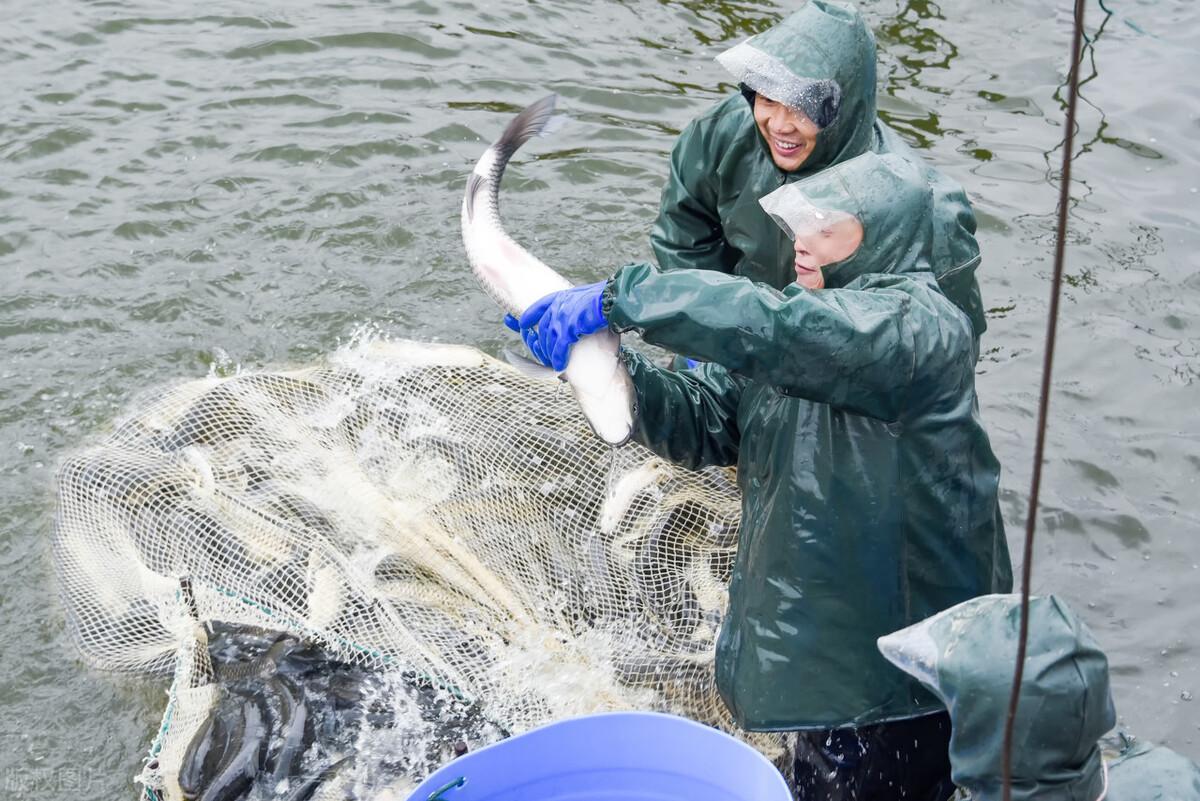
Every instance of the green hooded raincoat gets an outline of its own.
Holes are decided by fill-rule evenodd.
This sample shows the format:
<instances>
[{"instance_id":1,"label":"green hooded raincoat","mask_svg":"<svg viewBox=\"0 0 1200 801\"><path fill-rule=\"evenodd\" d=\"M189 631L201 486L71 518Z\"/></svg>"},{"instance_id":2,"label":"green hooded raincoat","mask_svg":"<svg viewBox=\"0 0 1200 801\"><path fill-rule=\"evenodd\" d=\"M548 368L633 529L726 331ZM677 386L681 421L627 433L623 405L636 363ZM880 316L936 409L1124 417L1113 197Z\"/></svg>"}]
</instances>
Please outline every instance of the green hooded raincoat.
<instances>
[{"instance_id":1,"label":"green hooded raincoat","mask_svg":"<svg viewBox=\"0 0 1200 801\"><path fill-rule=\"evenodd\" d=\"M1012 801L1098 801L1104 793L1107 801L1200 801L1200 766L1166 748L1125 741L1103 764L1100 738L1116 723L1106 658L1088 629L1060 599L1052 596L1030 599L1028 647L1014 730ZM908 628L880 638L879 649L898 667L922 681L946 702L952 721L950 756L954 783L968 790L975 801L1001 801L1002 793L1004 729L1018 647L1021 599L1015 595L992 595L971 600Z\"/></svg>"},{"instance_id":2,"label":"green hooded raincoat","mask_svg":"<svg viewBox=\"0 0 1200 801\"><path fill-rule=\"evenodd\" d=\"M639 331L646 341L709 363L693 371L668 373L631 351L624 356L636 389L636 438L663 456L691 467L737 464L743 503L741 538L730 587L730 604L717 647L718 688L741 726L753 730L817 729L901 719L939 710L942 704L916 681L895 670L877 653L876 638L978 594L1009 590L1011 570L997 499L999 468L979 419L974 384L973 331L966 315L944 296L929 268L931 194L916 165L900 157L867 154L806 179L801 189L818 206L855 214L864 225L864 241L852 257L825 270L827 288L813 293L793 283L781 291L738 277L697 270L660 272L645 264L620 268L605 290L604 304L611 328Z\"/></svg>"},{"instance_id":3,"label":"green hooded raincoat","mask_svg":"<svg viewBox=\"0 0 1200 801\"><path fill-rule=\"evenodd\" d=\"M800 10L745 43L780 62L780 67L806 79L835 81L841 89L841 105L833 124L819 132L814 150L799 170L788 174L776 167L754 121L752 107L740 93L731 96L691 123L678 138L672 154L670 175L662 193L660 212L650 238L660 269L704 269L745 276L780 290L793 281L791 243L758 206L758 199L787 182L799 180L866 152L901 154L918 165L922 163L896 133L876 118L876 53L873 35L856 9L823 0L810 0ZM975 273L980 261L974 214L960 185L922 164L917 180L929 184L933 193L933 227L936 235L930 243L930 265L944 294L968 315L977 338L985 331L986 323Z\"/></svg>"}]
</instances>

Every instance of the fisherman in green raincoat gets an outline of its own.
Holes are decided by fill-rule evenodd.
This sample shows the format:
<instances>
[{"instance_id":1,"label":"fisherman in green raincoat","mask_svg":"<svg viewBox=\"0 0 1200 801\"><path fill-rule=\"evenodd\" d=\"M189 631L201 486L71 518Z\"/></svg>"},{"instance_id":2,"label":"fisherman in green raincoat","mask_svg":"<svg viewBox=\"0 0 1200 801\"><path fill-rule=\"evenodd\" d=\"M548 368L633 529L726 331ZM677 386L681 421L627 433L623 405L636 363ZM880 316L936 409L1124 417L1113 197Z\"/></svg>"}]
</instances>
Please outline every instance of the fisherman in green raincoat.
<instances>
[{"instance_id":1,"label":"fisherman in green raincoat","mask_svg":"<svg viewBox=\"0 0 1200 801\"><path fill-rule=\"evenodd\" d=\"M875 639L974 596L1011 589L1011 569L998 502L999 467L980 422L974 384L975 331L966 312L950 300L932 261L940 217L919 166L899 156L864 153L763 197L764 214L793 238L792 282L782 289L707 270L660 271L648 264L625 265L611 280L550 294L514 320L534 356L558 370L565 369L571 343L606 326L618 332L637 330L647 342L706 363L696 369L670 373L630 350L622 354L636 391L635 437L654 452L689 467L736 464L743 499L741 537L716 654L717 686L740 726L753 731L799 731L796 766L800 799L945 799L952 791L946 754L950 726L940 701L917 681L893 669L877 652Z\"/></svg>"},{"instance_id":2,"label":"fisherman in green raincoat","mask_svg":"<svg viewBox=\"0 0 1200 801\"><path fill-rule=\"evenodd\" d=\"M687 126L673 148L669 178L662 192L660 211L650 239L660 269L704 269L745 276L780 290L793 280L791 244L758 205L758 199L784 184L803 179L866 152L899 154L919 165L933 192L933 237L930 256L944 293L968 315L977 339L987 327L975 273L980 261L974 214L960 185L923 163L890 127L876 117L876 50L873 35L858 12L850 6L824 0L810 0L804 6L768 30L727 50L717 59L739 83L740 93L729 96Z\"/></svg>"},{"instance_id":3,"label":"fisherman in green raincoat","mask_svg":"<svg viewBox=\"0 0 1200 801\"><path fill-rule=\"evenodd\" d=\"M1167 748L1132 740L1122 733L1104 743L1100 738L1115 725L1115 712L1110 692L1107 658L1084 623L1061 599L1051 596L1030 599L1026 660L1014 726L1011 799L1018 801L1200 801L1200 765ZM1000 801L1003 796L1003 741L1018 647L1020 597L1008 594L983 596L963 603L905 629L880 638L878 646L887 659L922 682L946 703L953 725L950 752L953 780L976 801Z\"/></svg>"}]
</instances>

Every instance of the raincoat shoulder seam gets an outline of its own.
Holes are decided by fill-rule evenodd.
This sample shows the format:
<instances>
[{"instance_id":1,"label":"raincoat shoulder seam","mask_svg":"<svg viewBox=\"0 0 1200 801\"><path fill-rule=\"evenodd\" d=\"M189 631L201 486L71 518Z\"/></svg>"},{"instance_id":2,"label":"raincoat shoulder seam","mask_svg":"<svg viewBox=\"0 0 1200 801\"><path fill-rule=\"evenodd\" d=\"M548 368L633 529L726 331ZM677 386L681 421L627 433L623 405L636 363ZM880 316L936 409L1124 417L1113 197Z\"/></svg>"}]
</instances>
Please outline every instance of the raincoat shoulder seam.
<instances>
[{"instance_id":1,"label":"raincoat shoulder seam","mask_svg":"<svg viewBox=\"0 0 1200 801\"><path fill-rule=\"evenodd\" d=\"M909 333L912 342L911 357L904 386L903 398L897 409L897 420L913 419L942 404L945 399L945 392L939 392L927 402L915 405L913 401L913 394L918 375L919 327L911 317L914 304L922 305L917 294L891 282L882 286L863 286L862 291L896 290L905 295L904 308L900 315L902 324ZM941 291L936 281L936 277L931 271L927 271L933 280L933 287L913 279L913 274L879 273L894 278L903 278L903 282L926 289L931 296L939 297L946 301L949 311L955 314L954 324L961 324L969 335L971 326L969 317ZM941 321L942 315L934 312L932 316ZM940 374L945 370L935 370ZM950 367L953 361L945 366Z\"/></svg>"},{"instance_id":2,"label":"raincoat shoulder seam","mask_svg":"<svg viewBox=\"0 0 1200 801\"><path fill-rule=\"evenodd\" d=\"M939 274L934 273L935 279L939 277L947 277L955 275L964 270L977 267L982 262L982 254L978 254L959 265L945 271Z\"/></svg>"}]
</instances>

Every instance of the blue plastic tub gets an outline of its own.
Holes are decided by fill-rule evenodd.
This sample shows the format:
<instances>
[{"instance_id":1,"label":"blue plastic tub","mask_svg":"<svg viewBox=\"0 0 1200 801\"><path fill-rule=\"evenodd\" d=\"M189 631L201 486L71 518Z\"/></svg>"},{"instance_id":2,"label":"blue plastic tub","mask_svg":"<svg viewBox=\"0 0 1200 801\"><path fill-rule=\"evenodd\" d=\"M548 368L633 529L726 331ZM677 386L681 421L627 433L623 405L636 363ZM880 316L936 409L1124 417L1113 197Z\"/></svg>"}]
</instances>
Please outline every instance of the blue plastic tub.
<instances>
[{"instance_id":1,"label":"blue plastic tub","mask_svg":"<svg viewBox=\"0 0 1200 801\"><path fill-rule=\"evenodd\" d=\"M457 758L426 779L410 797L409 801L653 801L790 801L791 796L784 779L767 759L753 748L715 729L676 716L646 712L623 712L587 716L550 724Z\"/></svg>"}]
</instances>

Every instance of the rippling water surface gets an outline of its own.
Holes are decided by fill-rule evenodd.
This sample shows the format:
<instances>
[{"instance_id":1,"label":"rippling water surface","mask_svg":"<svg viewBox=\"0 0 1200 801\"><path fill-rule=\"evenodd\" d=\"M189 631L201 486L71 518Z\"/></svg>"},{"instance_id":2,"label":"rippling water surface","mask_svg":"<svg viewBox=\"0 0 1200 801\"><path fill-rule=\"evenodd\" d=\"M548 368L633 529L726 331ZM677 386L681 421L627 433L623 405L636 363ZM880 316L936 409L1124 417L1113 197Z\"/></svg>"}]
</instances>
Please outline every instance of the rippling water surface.
<instances>
[{"instance_id":1,"label":"rippling water surface","mask_svg":"<svg viewBox=\"0 0 1200 801\"><path fill-rule=\"evenodd\" d=\"M522 153L505 182L503 212L510 232L576 281L600 279L626 260L649 258L647 237L676 131L731 88L711 58L723 48L781 18L792 6L760 2L372 2L255 4L222 0L194 6L151 0L9 0L0 38L0 634L0 781L11 798L58 792L91 798L126 798L165 700L162 683L96 673L82 666L66 636L47 550L53 515L53 471L66 452L103 433L140 392L218 370L313 362L366 324L396 336L471 343L495 352L508 339L493 305L469 278L456 218L465 174L508 115L548 91L558 92L571 124ZM1199 6L1192 0L1091 0L1069 251L1034 589L1061 594L1084 614L1111 657L1118 711L1135 733L1200 758L1200 696L1200 212ZM1004 509L1015 549L1025 516L1054 227L1070 20L1067 0L1005 2L879 0L864 4L880 44L881 111L926 157L967 186L979 215L985 262L981 277L991 320L979 380L985 418L1004 467Z\"/></svg>"}]
</instances>

